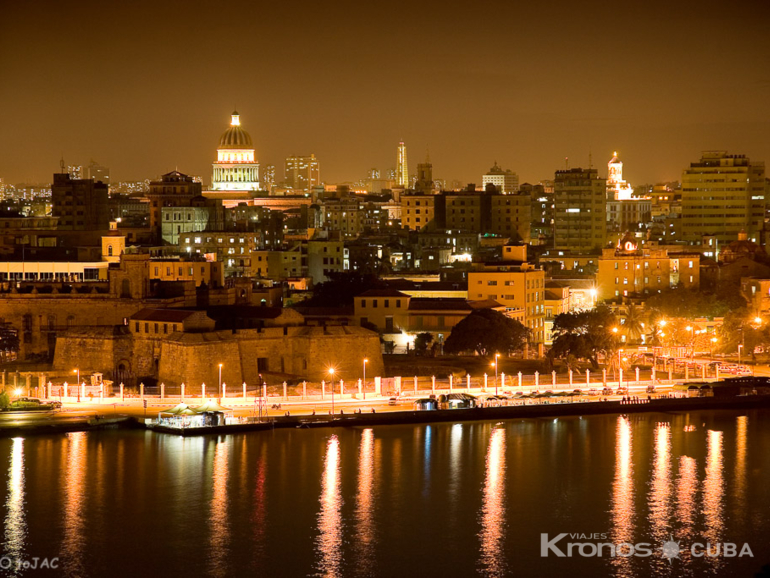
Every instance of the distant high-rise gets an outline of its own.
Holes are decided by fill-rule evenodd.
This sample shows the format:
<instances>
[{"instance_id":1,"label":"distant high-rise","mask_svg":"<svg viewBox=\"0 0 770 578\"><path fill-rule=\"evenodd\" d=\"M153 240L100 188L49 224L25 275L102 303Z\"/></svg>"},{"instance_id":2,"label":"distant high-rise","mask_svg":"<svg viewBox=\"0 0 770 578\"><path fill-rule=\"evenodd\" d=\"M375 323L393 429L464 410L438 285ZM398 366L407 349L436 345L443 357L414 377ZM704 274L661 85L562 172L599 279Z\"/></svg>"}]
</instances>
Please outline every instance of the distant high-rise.
<instances>
[{"instance_id":1,"label":"distant high-rise","mask_svg":"<svg viewBox=\"0 0 770 578\"><path fill-rule=\"evenodd\" d=\"M314 186L320 184L320 171L318 161L312 153L310 156L291 156L286 158L285 165L285 180L287 185L293 189L308 191Z\"/></svg>"},{"instance_id":2,"label":"distant high-rise","mask_svg":"<svg viewBox=\"0 0 770 578\"><path fill-rule=\"evenodd\" d=\"M232 114L230 126L221 137L217 151L217 161L213 163L212 190L217 191L241 191L260 190L259 165L255 158L255 151L250 134L242 129L239 115L237 111Z\"/></svg>"},{"instance_id":3,"label":"distant high-rise","mask_svg":"<svg viewBox=\"0 0 770 578\"><path fill-rule=\"evenodd\" d=\"M704 151L699 162L691 163L689 168L685 169L682 176L682 240L692 243L700 243L704 235L714 235L720 245L734 241L743 229L750 240L759 242L759 232L763 229L765 209L765 168L763 162L753 162L744 155L730 155L725 151Z\"/></svg>"},{"instance_id":4,"label":"distant high-rise","mask_svg":"<svg viewBox=\"0 0 770 578\"><path fill-rule=\"evenodd\" d=\"M96 182L99 181L109 186L110 184L110 170L108 167L98 164L92 159L86 169L86 178L92 179Z\"/></svg>"},{"instance_id":5,"label":"distant high-rise","mask_svg":"<svg viewBox=\"0 0 770 578\"><path fill-rule=\"evenodd\" d=\"M485 189L488 184L494 185L501 194L512 194L518 191L519 185L518 175L510 170L504 170L495 162L494 166L482 177L482 185Z\"/></svg>"},{"instance_id":6,"label":"distant high-rise","mask_svg":"<svg viewBox=\"0 0 770 578\"><path fill-rule=\"evenodd\" d=\"M80 180L84 178L84 173L82 165L68 165L67 168L67 173L69 174L70 178L76 180Z\"/></svg>"},{"instance_id":7,"label":"distant high-rise","mask_svg":"<svg viewBox=\"0 0 770 578\"><path fill-rule=\"evenodd\" d=\"M276 168L274 164L270 164L265 167L263 179L263 186L266 190L271 191L273 186L276 184Z\"/></svg>"},{"instance_id":8,"label":"distant high-rise","mask_svg":"<svg viewBox=\"0 0 770 578\"><path fill-rule=\"evenodd\" d=\"M406 145L401 140L398 146L397 156L396 179L396 183L398 186L407 187L409 184L409 178Z\"/></svg>"},{"instance_id":9,"label":"distant high-rise","mask_svg":"<svg viewBox=\"0 0 770 578\"><path fill-rule=\"evenodd\" d=\"M575 168L556 171L554 183L554 241L555 247L574 251L587 252L603 247L606 239L606 180L599 177L596 169Z\"/></svg>"},{"instance_id":10,"label":"distant high-rise","mask_svg":"<svg viewBox=\"0 0 770 578\"><path fill-rule=\"evenodd\" d=\"M367 178L370 179L380 179L380 174L381 176L380 170L376 168L370 168L367 174Z\"/></svg>"},{"instance_id":11,"label":"distant high-rise","mask_svg":"<svg viewBox=\"0 0 770 578\"><path fill-rule=\"evenodd\" d=\"M88 179L73 179L69 173L55 173L52 188L52 216L58 217L58 228L65 230L79 230L84 231L109 230L108 188L106 184Z\"/></svg>"}]
</instances>

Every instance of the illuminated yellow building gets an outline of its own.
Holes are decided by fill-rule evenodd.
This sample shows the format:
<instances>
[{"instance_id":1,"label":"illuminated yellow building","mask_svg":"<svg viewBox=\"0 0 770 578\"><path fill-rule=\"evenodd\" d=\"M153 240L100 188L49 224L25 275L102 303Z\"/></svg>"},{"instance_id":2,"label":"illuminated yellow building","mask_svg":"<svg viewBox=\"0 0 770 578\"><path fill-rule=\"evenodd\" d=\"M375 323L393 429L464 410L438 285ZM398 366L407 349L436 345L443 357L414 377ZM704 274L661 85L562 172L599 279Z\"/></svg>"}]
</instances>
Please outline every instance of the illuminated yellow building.
<instances>
[{"instance_id":1,"label":"illuminated yellow building","mask_svg":"<svg viewBox=\"0 0 770 578\"><path fill-rule=\"evenodd\" d=\"M603 249L602 256L598 258L597 287L597 296L599 300L612 300L624 297L638 297L655 294L678 285L698 289L700 282L700 253L671 253L665 249L651 249L639 247L633 237L627 236L615 248Z\"/></svg>"},{"instance_id":2,"label":"illuminated yellow building","mask_svg":"<svg viewBox=\"0 0 770 578\"><path fill-rule=\"evenodd\" d=\"M212 184L212 190L241 191L259 190L259 165L255 157L255 152L250 135L241 128L238 112L233 112L230 126L221 137L217 151L217 161L213 163Z\"/></svg>"},{"instance_id":3,"label":"illuminated yellow building","mask_svg":"<svg viewBox=\"0 0 770 578\"><path fill-rule=\"evenodd\" d=\"M422 194L420 195L405 195L401 197L401 213L402 225L409 229L418 231L424 229L434 218L436 196L431 194Z\"/></svg>"},{"instance_id":4,"label":"illuminated yellow building","mask_svg":"<svg viewBox=\"0 0 770 578\"><path fill-rule=\"evenodd\" d=\"M409 187L409 179L407 157L406 147L404 142L401 140L398 146L397 157L396 181L398 186L405 187Z\"/></svg>"},{"instance_id":5,"label":"illuminated yellow building","mask_svg":"<svg viewBox=\"0 0 770 578\"><path fill-rule=\"evenodd\" d=\"M525 262L521 263L502 262L498 264L492 263L478 264L480 270L468 272L468 297L473 300L493 300L504 306L508 316L518 319L531 331L531 341L537 343L543 343L545 338L545 272Z\"/></svg>"}]
</instances>

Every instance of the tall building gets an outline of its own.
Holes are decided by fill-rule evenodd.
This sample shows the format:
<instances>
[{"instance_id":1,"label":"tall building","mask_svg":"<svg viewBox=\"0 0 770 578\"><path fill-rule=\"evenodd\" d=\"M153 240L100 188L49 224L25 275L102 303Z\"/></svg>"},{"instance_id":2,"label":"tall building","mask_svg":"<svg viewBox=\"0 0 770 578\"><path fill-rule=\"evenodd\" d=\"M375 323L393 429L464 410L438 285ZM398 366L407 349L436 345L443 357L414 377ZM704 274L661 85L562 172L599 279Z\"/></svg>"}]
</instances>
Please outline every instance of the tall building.
<instances>
[{"instance_id":1,"label":"tall building","mask_svg":"<svg viewBox=\"0 0 770 578\"><path fill-rule=\"evenodd\" d=\"M406 147L404 142L400 141L397 152L396 183L398 186L405 187L409 187L409 177Z\"/></svg>"},{"instance_id":2,"label":"tall building","mask_svg":"<svg viewBox=\"0 0 770 578\"><path fill-rule=\"evenodd\" d=\"M554 190L554 247L581 252L588 252L603 247L606 239L606 180L599 177L596 169L573 168L555 171Z\"/></svg>"},{"instance_id":3,"label":"tall building","mask_svg":"<svg viewBox=\"0 0 770 578\"><path fill-rule=\"evenodd\" d=\"M67 172L72 180L80 180L84 178L84 173L82 165L69 165L67 168Z\"/></svg>"},{"instance_id":4,"label":"tall building","mask_svg":"<svg viewBox=\"0 0 770 578\"><path fill-rule=\"evenodd\" d=\"M434 186L432 170L432 165L428 156L426 161L417 165L417 178L414 189L420 192L427 193L433 190Z\"/></svg>"},{"instance_id":5,"label":"tall building","mask_svg":"<svg viewBox=\"0 0 770 578\"><path fill-rule=\"evenodd\" d=\"M110 187L110 170L108 167L98 164L92 159L86 169L86 178L93 179L95 182L100 181Z\"/></svg>"},{"instance_id":6,"label":"tall building","mask_svg":"<svg viewBox=\"0 0 770 578\"><path fill-rule=\"evenodd\" d=\"M617 152L614 152L612 157L608 163L607 196L608 200L627 200L632 199L633 189L623 178L623 163L619 158Z\"/></svg>"},{"instance_id":7,"label":"tall building","mask_svg":"<svg viewBox=\"0 0 770 578\"><path fill-rule=\"evenodd\" d=\"M255 153L251 137L241 126L239 115L237 111L232 114L230 126L221 136L217 150L217 161L213 163L212 184L212 190L239 191L251 191L260 189L259 164L256 160Z\"/></svg>"},{"instance_id":8,"label":"tall building","mask_svg":"<svg viewBox=\"0 0 770 578\"><path fill-rule=\"evenodd\" d=\"M380 179L380 174L381 176L380 170L376 168L370 168L367 174L367 178L370 179Z\"/></svg>"},{"instance_id":9,"label":"tall building","mask_svg":"<svg viewBox=\"0 0 770 578\"><path fill-rule=\"evenodd\" d=\"M150 202L150 225L154 238L159 242L163 236L163 219L172 220L173 213L163 211L163 207L191 207L192 199L202 195L202 185L189 176L175 170L161 176L160 180L151 182L149 191L146 195ZM181 232L181 229L172 229L177 233Z\"/></svg>"},{"instance_id":10,"label":"tall building","mask_svg":"<svg viewBox=\"0 0 770 578\"><path fill-rule=\"evenodd\" d=\"M88 179L73 179L68 172L54 173L54 181L52 187L52 216L58 217L58 228L64 230L78 230L82 231L109 230L108 188L106 184Z\"/></svg>"},{"instance_id":11,"label":"tall building","mask_svg":"<svg viewBox=\"0 0 770 578\"><path fill-rule=\"evenodd\" d=\"M271 191L273 186L276 184L276 168L274 164L270 164L265 167L263 179L263 186L266 191Z\"/></svg>"},{"instance_id":12,"label":"tall building","mask_svg":"<svg viewBox=\"0 0 770 578\"><path fill-rule=\"evenodd\" d=\"M517 174L509 170L504 170L495 162L494 166L482 177L482 185L484 189L490 184L495 186L498 192L505 194L511 194L517 192L519 187L519 180Z\"/></svg>"},{"instance_id":13,"label":"tall building","mask_svg":"<svg viewBox=\"0 0 770 578\"><path fill-rule=\"evenodd\" d=\"M748 234L748 238L755 242L759 241L759 232L763 229L765 208L765 170L763 162L752 162L744 155L730 155L725 151L704 151L699 162L691 163L689 168L685 169L682 176L682 239L689 243L699 244L704 235L714 235L721 246L734 240L742 230Z\"/></svg>"},{"instance_id":14,"label":"tall building","mask_svg":"<svg viewBox=\"0 0 770 578\"><path fill-rule=\"evenodd\" d=\"M293 189L305 191L310 191L312 187L320 184L320 171L318 161L312 153L310 156L291 156L286 158L285 165L285 179L286 185Z\"/></svg>"}]
</instances>

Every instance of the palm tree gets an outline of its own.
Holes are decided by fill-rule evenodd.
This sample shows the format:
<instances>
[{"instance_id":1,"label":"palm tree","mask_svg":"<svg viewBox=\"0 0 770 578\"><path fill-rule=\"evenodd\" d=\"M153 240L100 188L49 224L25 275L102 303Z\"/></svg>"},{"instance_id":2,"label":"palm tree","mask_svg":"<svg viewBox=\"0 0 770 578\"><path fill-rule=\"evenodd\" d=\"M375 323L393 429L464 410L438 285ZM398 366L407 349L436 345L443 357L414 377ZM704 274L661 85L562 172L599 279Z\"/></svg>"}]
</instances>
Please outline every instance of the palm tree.
<instances>
[{"instance_id":1,"label":"palm tree","mask_svg":"<svg viewBox=\"0 0 770 578\"><path fill-rule=\"evenodd\" d=\"M625 321L623 326L628 336L629 343L639 341L644 327L643 320L644 317L642 309L633 304L628 304L626 312Z\"/></svg>"}]
</instances>

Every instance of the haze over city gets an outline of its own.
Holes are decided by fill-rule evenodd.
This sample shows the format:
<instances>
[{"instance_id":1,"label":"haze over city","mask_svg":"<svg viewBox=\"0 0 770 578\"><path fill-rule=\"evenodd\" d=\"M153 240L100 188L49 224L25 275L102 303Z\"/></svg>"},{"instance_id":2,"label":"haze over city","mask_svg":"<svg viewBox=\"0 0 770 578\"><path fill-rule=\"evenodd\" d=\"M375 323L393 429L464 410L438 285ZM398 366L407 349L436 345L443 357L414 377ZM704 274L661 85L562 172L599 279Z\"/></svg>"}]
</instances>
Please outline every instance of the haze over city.
<instances>
[{"instance_id":1,"label":"haze over city","mask_svg":"<svg viewBox=\"0 0 770 578\"><path fill-rule=\"evenodd\" d=\"M430 152L435 174L448 181L477 182L494 161L519 173L521 182L547 180L569 157L571 166L587 166L589 153L600 168L616 149L626 162L626 178L637 184L681 179L681 170L707 149L732 150L756 159L770 159L767 135L770 124L770 42L765 31L769 5L760 1L731 7L717 2L686 3L652 2L639 8L610 3L474 3L472 7L434 2L391 2L387 4L226 2L191 9L187 2L108 4L89 1L75 3L5 3L0 20L0 172L7 182L49 182L62 156L69 163L99 162L112 167L113 180L149 179L175 168L207 178L213 149L235 106L255 141L257 159L263 164L279 163L290 154L314 154L321 160L323 181L340 182L363 178L371 166L385 171L395 165L395 144L402 138L409 147L412 166Z\"/></svg>"}]
</instances>

